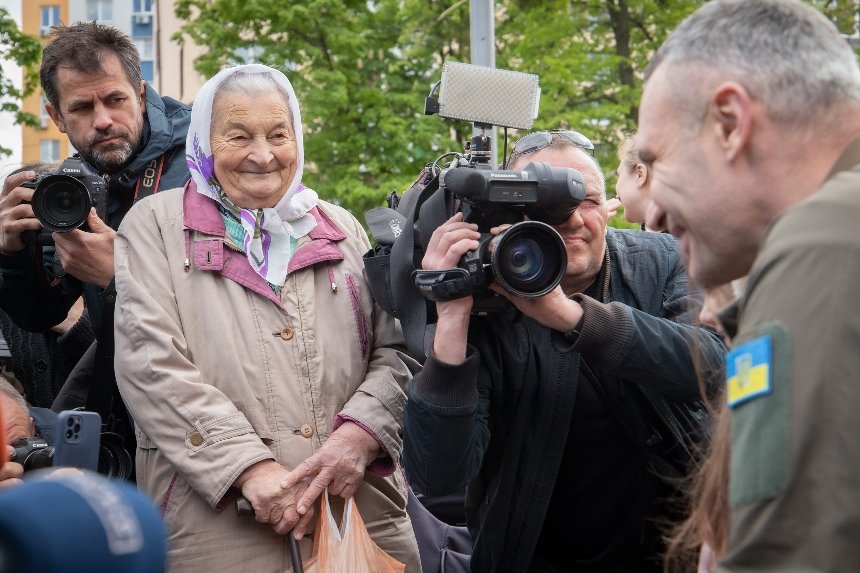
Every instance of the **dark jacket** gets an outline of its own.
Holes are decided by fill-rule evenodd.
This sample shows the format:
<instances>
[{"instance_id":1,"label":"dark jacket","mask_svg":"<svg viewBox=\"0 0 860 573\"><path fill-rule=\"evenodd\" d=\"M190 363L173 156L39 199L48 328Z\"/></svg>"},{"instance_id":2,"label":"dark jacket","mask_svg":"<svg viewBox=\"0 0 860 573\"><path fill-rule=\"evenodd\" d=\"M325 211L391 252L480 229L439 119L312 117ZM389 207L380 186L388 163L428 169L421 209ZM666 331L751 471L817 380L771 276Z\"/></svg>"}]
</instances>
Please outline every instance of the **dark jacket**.
<instances>
[{"instance_id":1,"label":"dark jacket","mask_svg":"<svg viewBox=\"0 0 860 573\"><path fill-rule=\"evenodd\" d=\"M94 331L98 333L102 318L103 301L115 299L115 288L113 282L105 289L82 282L68 275L53 286L46 270L53 258L53 247L45 247L40 254L35 252L35 248L30 247L20 252L0 256L0 305L20 327L33 332L41 332L63 321L75 300L83 293ZM129 162L125 169L108 177L107 224L116 230L135 199L135 190L148 165L167 153L162 172L157 189L181 188L190 177L186 162L184 146L190 119L190 107L168 97L161 97L151 86L146 87L146 120L144 124L144 147ZM92 171L97 172L92 166L88 166Z\"/></svg>"},{"instance_id":2,"label":"dark jacket","mask_svg":"<svg viewBox=\"0 0 860 573\"><path fill-rule=\"evenodd\" d=\"M94 336L86 311L70 330L62 334L49 330L39 333L29 332L18 327L5 312L0 311L0 331L7 343L11 356L7 362L7 370L11 371L23 387L25 397L32 406L49 409L73 368L93 341Z\"/></svg>"},{"instance_id":3,"label":"dark jacket","mask_svg":"<svg viewBox=\"0 0 860 573\"><path fill-rule=\"evenodd\" d=\"M654 459L665 463L661 473L669 473L668 464L681 474L692 457L684 437L694 430L688 412L702 424L702 411L698 406L700 378L716 387L722 375L723 344L715 333L691 325L695 309L674 238L664 234L610 229L606 232L610 263L608 304L577 294L585 313L576 343L513 310L471 319L468 356L462 365L445 365L430 356L410 387L406 410L404 463L415 487L429 496L453 490L468 482L467 513L475 544L472 560L473 571L527 571L532 559L551 498L570 427L579 374L586 371L600 385L635 442Z\"/></svg>"}]
</instances>

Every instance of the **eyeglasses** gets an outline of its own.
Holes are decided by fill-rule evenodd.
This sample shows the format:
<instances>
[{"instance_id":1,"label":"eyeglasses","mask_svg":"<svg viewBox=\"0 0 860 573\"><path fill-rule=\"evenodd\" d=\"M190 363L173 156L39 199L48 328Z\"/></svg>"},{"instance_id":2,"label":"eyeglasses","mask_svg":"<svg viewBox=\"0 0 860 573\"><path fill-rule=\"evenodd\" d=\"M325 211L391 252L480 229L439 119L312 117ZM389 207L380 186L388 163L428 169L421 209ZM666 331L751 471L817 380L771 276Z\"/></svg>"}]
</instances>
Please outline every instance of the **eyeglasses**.
<instances>
[{"instance_id":1,"label":"eyeglasses","mask_svg":"<svg viewBox=\"0 0 860 573\"><path fill-rule=\"evenodd\" d=\"M569 130L551 130L549 131L537 131L526 135L516 141L512 147L511 153L507 163L510 163L510 157L523 155L541 150L549 146L552 142L555 135L556 135L574 145L589 152L593 157L594 153L594 144L585 136L577 131Z\"/></svg>"}]
</instances>

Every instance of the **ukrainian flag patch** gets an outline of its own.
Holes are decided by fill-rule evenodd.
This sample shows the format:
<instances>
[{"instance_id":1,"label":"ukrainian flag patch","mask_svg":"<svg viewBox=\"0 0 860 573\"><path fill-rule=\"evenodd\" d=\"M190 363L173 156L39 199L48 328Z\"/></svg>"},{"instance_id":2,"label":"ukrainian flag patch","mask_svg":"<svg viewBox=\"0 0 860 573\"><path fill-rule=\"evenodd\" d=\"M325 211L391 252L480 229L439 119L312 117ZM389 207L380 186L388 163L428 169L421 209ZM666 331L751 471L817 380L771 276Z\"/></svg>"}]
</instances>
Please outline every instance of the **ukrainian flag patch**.
<instances>
[{"instance_id":1,"label":"ukrainian flag patch","mask_svg":"<svg viewBox=\"0 0 860 573\"><path fill-rule=\"evenodd\" d=\"M728 407L733 408L754 398L772 393L772 336L762 336L744 343L735 348L726 355L726 366Z\"/></svg>"}]
</instances>

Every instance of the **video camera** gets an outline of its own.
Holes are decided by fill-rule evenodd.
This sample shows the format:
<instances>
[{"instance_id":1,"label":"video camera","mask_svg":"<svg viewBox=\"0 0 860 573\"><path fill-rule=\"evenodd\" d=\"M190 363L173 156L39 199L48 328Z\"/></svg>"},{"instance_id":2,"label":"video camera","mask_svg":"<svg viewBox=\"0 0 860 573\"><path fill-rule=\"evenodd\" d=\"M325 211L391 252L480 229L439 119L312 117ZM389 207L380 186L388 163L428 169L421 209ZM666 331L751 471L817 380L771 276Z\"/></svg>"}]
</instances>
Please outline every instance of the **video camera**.
<instances>
[{"instance_id":1,"label":"video camera","mask_svg":"<svg viewBox=\"0 0 860 573\"><path fill-rule=\"evenodd\" d=\"M103 178L89 169L79 155L75 155L63 161L55 170L38 174L32 181L25 182L21 186L35 190L31 203L35 215L44 229L37 231L26 231L21 234L23 243L31 245L53 245L52 232L67 232L84 226L91 208L95 207L97 214L102 220L106 220L107 187Z\"/></svg>"},{"instance_id":2,"label":"video camera","mask_svg":"<svg viewBox=\"0 0 860 573\"><path fill-rule=\"evenodd\" d=\"M425 114L437 113L442 117L472 121L478 133L466 144L464 153L446 153L424 169L402 198L393 193L388 199L389 207L369 211L365 218L378 246L364 256L370 288L382 308L401 320L411 352L421 357L424 324L432 322L435 308L421 303L474 296L473 313L482 314L498 311L508 303L488 287L494 280L511 294L534 299L553 291L565 275L567 264L566 248L560 234L550 226L565 222L586 196L582 175L574 169L552 167L545 163L531 163L521 170L496 169L490 164L491 142L488 132L494 125L529 130L536 115L539 96L538 79L535 75L452 62L444 65L441 81L434 86L425 103ZM481 236L478 249L463 255L456 268L439 271L421 270L421 262L433 232L456 212L463 212L465 222L477 224ZM496 236L490 234L491 228L504 224L511 225ZM437 165L447 156L454 157L445 168ZM433 95L437 85L441 85L438 101Z\"/></svg>"}]
</instances>

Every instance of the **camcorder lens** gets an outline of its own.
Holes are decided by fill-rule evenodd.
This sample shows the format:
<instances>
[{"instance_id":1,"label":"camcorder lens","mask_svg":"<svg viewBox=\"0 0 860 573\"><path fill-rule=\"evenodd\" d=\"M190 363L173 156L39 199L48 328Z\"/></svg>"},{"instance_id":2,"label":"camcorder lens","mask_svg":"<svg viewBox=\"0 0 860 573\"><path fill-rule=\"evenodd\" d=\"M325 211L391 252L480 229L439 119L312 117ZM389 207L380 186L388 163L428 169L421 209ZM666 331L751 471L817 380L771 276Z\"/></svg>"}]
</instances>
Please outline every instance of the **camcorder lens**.
<instances>
[{"instance_id":1,"label":"camcorder lens","mask_svg":"<svg viewBox=\"0 0 860 573\"><path fill-rule=\"evenodd\" d=\"M38 185L33 195L32 204L35 216L45 228L53 232L61 232L68 231L78 228L84 224L92 205L88 190L79 180L69 176L56 174L46 177Z\"/></svg>"},{"instance_id":2,"label":"camcorder lens","mask_svg":"<svg viewBox=\"0 0 860 573\"><path fill-rule=\"evenodd\" d=\"M513 294L529 298L535 298L545 295L556 287L565 275L567 264L567 254L563 241L557 231L548 225L535 221L526 221L515 224L493 239L488 250L491 265L496 279L505 289Z\"/></svg>"}]
</instances>

